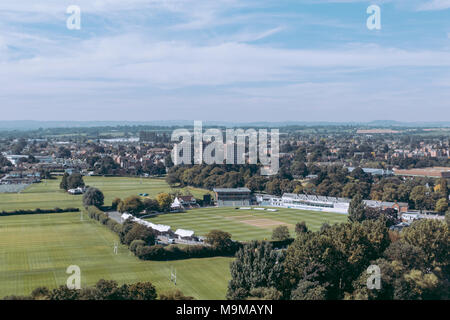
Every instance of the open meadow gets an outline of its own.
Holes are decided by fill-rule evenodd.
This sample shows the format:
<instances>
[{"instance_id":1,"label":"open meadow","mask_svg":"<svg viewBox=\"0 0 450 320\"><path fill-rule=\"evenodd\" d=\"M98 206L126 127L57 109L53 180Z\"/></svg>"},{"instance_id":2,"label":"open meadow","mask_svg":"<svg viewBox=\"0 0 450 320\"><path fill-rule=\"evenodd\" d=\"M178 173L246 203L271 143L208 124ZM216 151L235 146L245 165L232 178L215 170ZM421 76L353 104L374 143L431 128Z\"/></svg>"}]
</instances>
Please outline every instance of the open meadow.
<instances>
[{"instance_id":1,"label":"open meadow","mask_svg":"<svg viewBox=\"0 0 450 320\"><path fill-rule=\"evenodd\" d=\"M44 209L48 209L56 207L63 208L77 208L82 206L82 195L70 195L63 190L59 189L61 178L56 179L46 180L40 183L31 185L27 188L19 193L0 193L0 211L4 210L9 211L19 209L34 209L39 208ZM114 198L118 197L122 199L132 195L137 195L141 193L146 193L153 198L159 193L164 192L171 192L187 190L195 196L200 198L209 191L201 189L188 187L184 189L173 189L162 179L123 177L105 177L96 176L92 177L83 177L85 184L90 186L99 188L105 194L105 204L109 206Z\"/></svg>"}]
</instances>

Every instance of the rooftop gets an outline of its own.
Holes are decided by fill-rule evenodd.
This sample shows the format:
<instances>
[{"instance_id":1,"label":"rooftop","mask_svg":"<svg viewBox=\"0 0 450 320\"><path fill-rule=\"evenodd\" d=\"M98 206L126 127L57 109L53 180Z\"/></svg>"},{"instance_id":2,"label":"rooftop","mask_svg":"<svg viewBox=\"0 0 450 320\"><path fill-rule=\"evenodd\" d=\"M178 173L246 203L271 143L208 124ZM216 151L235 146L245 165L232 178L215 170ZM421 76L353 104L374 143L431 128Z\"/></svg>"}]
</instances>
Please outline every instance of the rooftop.
<instances>
[{"instance_id":1,"label":"rooftop","mask_svg":"<svg viewBox=\"0 0 450 320\"><path fill-rule=\"evenodd\" d=\"M181 229L177 229L175 232L175 234L180 236L183 237L192 237L194 235L194 231L190 230Z\"/></svg>"},{"instance_id":2,"label":"rooftop","mask_svg":"<svg viewBox=\"0 0 450 320\"><path fill-rule=\"evenodd\" d=\"M214 188L213 190L214 192L223 193L237 193L235 192L249 193L251 192L250 189L244 187L242 188Z\"/></svg>"}]
</instances>

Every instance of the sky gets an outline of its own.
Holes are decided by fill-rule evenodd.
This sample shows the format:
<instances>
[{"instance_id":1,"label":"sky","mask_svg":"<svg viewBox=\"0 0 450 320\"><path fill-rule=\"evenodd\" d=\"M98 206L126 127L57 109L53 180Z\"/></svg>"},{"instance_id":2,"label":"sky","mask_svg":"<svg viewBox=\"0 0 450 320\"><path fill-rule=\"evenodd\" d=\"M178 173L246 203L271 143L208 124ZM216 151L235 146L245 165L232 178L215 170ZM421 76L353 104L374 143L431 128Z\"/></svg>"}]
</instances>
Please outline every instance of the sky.
<instances>
[{"instance_id":1,"label":"sky","mask_svg":"<svg viewBox=\"0 0 450 320\"><path fill-rule=\"evenodd\" d=\"M240 122L259 121L369 121L376 120L420 121L450 121L450 0L393 0L375 1L347 0L72 0L1 0L0 5L0 120L153 121L158 120L207 120ZM375 4L381 8L381 29L369 30L367 7ZM67 8L72 5L80 6L80 30L67 28Z\"/></svg>"}]
</instances>

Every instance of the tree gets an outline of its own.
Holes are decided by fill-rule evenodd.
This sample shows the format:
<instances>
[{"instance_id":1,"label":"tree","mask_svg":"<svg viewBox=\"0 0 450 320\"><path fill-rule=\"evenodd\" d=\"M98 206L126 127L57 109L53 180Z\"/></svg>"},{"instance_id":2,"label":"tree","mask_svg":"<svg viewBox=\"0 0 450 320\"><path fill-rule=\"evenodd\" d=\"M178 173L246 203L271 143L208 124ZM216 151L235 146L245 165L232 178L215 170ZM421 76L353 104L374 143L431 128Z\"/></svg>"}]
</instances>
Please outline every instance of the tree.
<instances>
[{"instance_id":1,"label":"tree","mask_svg":"<svg viewBox=\"0 0 450 320\"><path fill-rule=\"evenodd\" d=\"M166 173L166 168L163 162L159 161L155 164L153 161L149 160L143 163L143 167L142 168L143 172L147 173L151 175L160 175Z\"/></svg>"},{"instance_id":2,"label":"tree","mask_svg":"<svg viewBox=\"0 0 450 320\"><path fill-rule=\"evenodd\" d=\"M12 147L12 150L13 154L20 155L25 147L26 147L27 143L25 139L24 138L20 138L16 144Z\"/></svg>"},{"instance_id":3,"label":"tree","mask_svg":"<svg viewBox=\"0 0 450 320\"><path fill-rule=\"evenodd\" d=\"M52 300L77 300L79 297L79 290L74 289L70 289L65 285L63 285L59 287L52 290L49 295L49 299Z\"/></svg>"},{"instance_id":4,"label":"tree","mask_svg":"<svg viewBox=\"0 0 450 320\"><path fill-rule=\"evenodd\" d=\"M0 155L0 169L1 167L12 166L12 163L5 157L1 154Z\"/></svg>"},{"instance_id":5,"label":"tree","mask_svg":"<svg viewBox=\"0 0 450 320\"><path fill-rule=\"evenodd\" d=\"M439 279L438 275L433 272L423 272L419 270L412 270L405 274L404 279L408 288L409 294L413 299L417 299L434 300L443 298L447 300L448 296L446 291L448 291L448 283L446 288L442 288L443 279Z\"/></svg>"},{"instance_id":6,"label":"tree","mask_svg":"<svg viewBox=\"0 0 450 320\"><path fill-rule=\"evenodd\" d=\"M137 215L138 214L144 209L142 201L140 197L136 196L130 196L125 199L119 204L118 209L121 212L127 212L131 214Z\"/></svg>"},{"instance_id":7,"label":"tree","mask_svg":"<svg viewBox=\"0 0 450 320\"><path fill-rule=\"evenodd\" d=\"M102 192L98 189L93 187L89 187L83 196L83 204L85 207L92 206L100 207L103 206L104 202L104 196Z\"/></svg>"},{"instance_id":8,"label":"tree","mask_svg":"<svg viewBox=\"0 0 450 320\"><path fill-rule=\"evenodd\" d=\"M438 191L441 193L443 198L448 199L449 193L449 189L447 181L445 178L441 178L439 181L439 184L435 187L438 187Z\"/></svg>"},{"instance_id":9,"label":"tree","mask_svg":"<svg viewBox=\"0 0 450 320\"><path fill-rule=\"evenodd\" d=\"M43 179L52 179L51 171L47 169L41 168L39 171L40 178Z\"/></svg>"},{"instance_id":10,"label":"tree","mask_svg":"<svg viewBox=\"0 0 450 320\"><path fill-rule=\"evenodd\" d=\"M195 300L195 298L191 296L185 296L180 290L176 289L177 290L174 290L162 293L159 295L159 299L162 300Z\"/></svg>"},{"instance_id":11,"label":"tree","mask_svg":"<svg viewBox=\"0 0 450 320\"><path fill-rule=\"evenodd\" d=\"M354 289L352 293L347 293L345 297L346 300L391 300L400 296L394 292L398 290L397 288L402 288L402 275L405 271L404 267L397 262L389 261L385 259L378 259L372 263L379 267L382 275L382 284L380 290L371 290L367 288L367 283L368 275L366 270L362 271L359 277L354 281L352 285Z\"/></svg>"},{"instance_id":12,"label":"tree","mask_svg":"<svg viewBox=\"0 0 450 320\"><path fill-rule=\"evenodd\" d=\"M122 295L117 282L113 280L107 280L101 279L96 283L95 288L95 293L94 291L95 299L96 300L119 300L122 296Z\"/></svg>"},{"instance_id":13,"label":"tree","mask_svg":"<svg viewBox=\"0 0 450 320\"><path fill-rule=\"evenodd\" d=\"M155 287L149 282L139 282L129 286L129 296L131 300L156 300L157 296L157 293Z\"/></svg>"},{"instance_id":14,"label":"tree","mask_svg":"<svg viewBox=\"0 0 450 320\"><path fill-rule=\"evenodd\" d=\"M367 287L367 280L368 276L366 271L363 271L360 276L352 285L355 289L351 295L346 295L346 299L371 300L411 300L448 299L448 282L442 278L441 272L437 270L428 270L425 272L415 269L409 269L396 260L390 261L381 258L372 263L379 267L382 275L382 284L380 290L369 290Z\"/></svg>"},{"instance_id":15,"label":"tree","mask_svg":"<svg viewBox=\"0 0 450 320\"><path fill-rule=\"evenodd\" d=\"M68 185L69 189L72 189L85 186L82 175L78 173L72 173L68 178Z\"/></svg>"},{"instance_id":16,"label":"tree","mask_svg":"<svg viewBox=\"0 0 450 320\"><path fill-rule=\"evenodd\" d=\"M13 300L28 300L32 299L37 300L155 300L157 295L155 287L149 282L141 282L130 285L126 284L119 286L117 282L113 280L100 279L95 285L94 287L85 287L80 290L76 289L68 289L67 286L61 286L51 291L45 287L39 287L33 290L30 297L25 297L11 296L6 298ZM184 298L188 299L191 297L186 297Z\"/></svg>"},{"instance_id":17,"label":"tree","mask_svg":"<svg viewBox=\"0 0 450 320\"><path fill-rule=\"evenodd\" d=\"M280 291L273 287L268 287L270 288L264 287L258 287L260 288L255 288L251 289L249 295L248 300L279 300L282 298L282 294Z\"/></svg>"},{"instance_id":18,"label":"tree","mask_svg":"<svg viewBox=\"0 0 450 320\"><path fill-rule=\"evenodd\" d=\"M411 270L413 269L422 270L427 267L427 258L424 251L419 247L413 245L402 239L392 243L388 247L383 254L384 257L390 261L396 261L401 263L406 269Z\"/></svg>"},{"instance_id":19,"label":"tree","mask_svg":"<svg viewBox=\"0 0 450 320\"><path fill-rule=\"evenodd\" d=\"M358 167L351 172L350 176L360 181L361 182L369 182L369 184L372 180L371 174L365 173L362 168Z\"/></svg>"},{"instance_id":20,"label":"tree","mask_svg":"<svg viewBox=\"0 0 450 320\"><path fill-rule=\"evenodd\" d=\"M63 175L62 179L60 183L60 189L63 189L67 191L69 189L68 184L68 179L69 175L66 171Z\"/></svg>"},{"instance_id":21,"label":"tree","mask_svg":"<svg viewBox=\"0 0 450 320\"><path fill-rule=\"evenodd\" d=\"M60 184L60 188L65 190L74 189L80 187L84 187L85 185L83 178L80 173L74 173L70 175L66 172L63 176Z\"/></svg>"},{"instance_id":22,"label":"tree","mask_svg":"<svg viewBox=\"0 0 450 320\"><path fill-rule=\"evenodd\" d=\"M251 190L252 192L259 191L263 191L265 188L265 186L267 179L263 177L257 176L252 176L247 182L245 186Z\"/></svg>"},{"instance_id":23,"label":"tree","mask_svg":"<svg viewBox=\"0 0 450 320\"><path fill-rule=\"evenodd\" d=\"M178 175L178 172L174 170L171 170L174 168L171 168L168 173L166 177L166 182L172 187L173 187L177 184L180 184L181 182Z\"/></svg>"},{"instance_id":24,"label":"tree","mask_svg":"<svg viewBox=\"0 0 450 320\"><path fill-rule=\"evenodd\" d=\"M94 167L95 163L101 159L101 157L97 155L92 155L94 156L88 156L85 161L86 161L86 162L91 168Z\"/></svg>"},{"instance_id":25,"label":"tree","mask_svg":"<svg viewBox=\"0 0 450 320\"><path fill-rule=\"evenodd\" d=\"M282 194L281 186L281 182L280 180L275 178L275 179L272 180L266 183L265 191L269 194L279 196Z\"/></svg>"},{"instance_id":26,"label":"tree","mask_svg":"<svg viewBox=\"0 0 450 320\"><path fill-rule=\"evenodd\" d=\"M365 182L349 182L343 187L341 196L343 197L350 198L354 198L357 194L361 194L363 196L369 196L370 192L370 184Z\"/></svg>"},{"instance_id":27,"label":"tree","mask_svg":"<svg viewBox=\"0 0 450 320\"><path fill-rule=\"evenodd\" d=\"M426 199L428 196L428 191L426 187L424 186L417 186L412 189L410 196L410 199L415 202L414 203L416 209L421 210L425 209L426 205Z\"/></svg>"},{"instance_id":28,"label":"tree","mask_svg":"<svg viewBox=\"0 0 450 320\"><path fill-rule=\"evenodd\" d=\"M301 280L314 282L326 289L326 299L343 299L345 292L353 291L352 283L367 267L371 261L377 259L388 246L390 242L386 224L379 220L369 221L336 224L318 232L303 233L290 245L287 251L285 263L285 276L292 290L296 288Z\"/></svg>"},{"instance_id":29,"label":"tree","mask_svg":"<svg viewBox=\"0 0 450 320\"><path fill-rule=\"evenodd\" d=\"M331 227L328 223L327 224L326 222L322 224L320 230L318 231L323 232L326 230Z\"/></svg>"},{"instance_id":30,"label":"tree","mask_svg":"<svg viewBox=\"0 0 450 320\"><path fill-rule=\"evenodd\" d=\"M57 157L60 158L70 158L71 156L71 151L69 149L62 146L58 149Z\"/></svg>"},{"instance_id":31,"label":"tree","mask_svg":"<svg viewBox=\"0 0 450 320\"><path fill-rule=\"evenodd\" d=\"M396 189L392 187L385 187L383 190L382 199L380 200L385 201L395 201L398 197Z\"/></svg>"},{"instance_id":32,"label":"tree","mask_svg":"<svg viewBox=\"0 0 450 320\"><path fill-rule=\"evenodd\" d=\"M123 243L129 245L135 240L143 240L147 245L151 245L155 244L156 234L156 232L152 229L140 224L136 223L135 222L129 231L128 231L124 237L124 239Z\"/></svg>"},{"instance_id":33,"label":"tree","mask_svg":"<svg viewBox=\"0 0 450 320\"><path fill-rule=\"evenodd\" d=\"M275 251L269 242L258 242L254 241L247 244L236 253L236 258L231 264L230 270L231 272L231 279L228 286L227 299L237 300L249 297L252 289L261 288L274 288L281 292L281 281L283 273L283 269L284 253L280 251Z\"/></svg>"},{"instance_id":34,"label":"tree","mask_svg":"<svg viewBox=\"0 0 450 320\"><path fill-rule=\"evenodd\" d=\"M117 210L119 206L119 204L123 201L119 198L115 198L112 202L111 207L113 210Z\"/></svg>"},{"instance_id":35,"label":"tree","mask_svg":"<svg viewBox=\"0 0 450 320\"><path fill-rule=\"evenodd\" d=\"M396 210L392 208L387 208L383 210L380 208L366 207L364 213L364 220L376 220L381 219L385 222L387 227L390 227L399 223L400 221L399 216L397 210Z\"/></svg>"},{"instance_id":36,"label":"tree","mask_svg":"<svg viewBox=\"0 0 450 320\"><path fill-rule=\"evenodd\" d=\"M308 229L305 222L303 221L298 223L297 223L295 227L295 231L297 235L303 233L307 233L308 231Z\"/></svg>"},{"instance_id":37,"label":"tree","mask_svg":"<svg viewBox=\"0 0 450 320\"><path fill-rule=\"evenodd\" d=\"M310 281L306 280L301 280L298 284L297 288L291 292L291 300L326 300L326 289L322 286L315 282Z\"/></svg>"},{"instance_id":38,"label":"tree","mask_svg":"<svg viewBox=\"0 0 450 320\"><path fill-rule=\"evenodd\" d=\"M148 244L143 240L134 240L130 243L129 248L129 250L134 253L136 254L137 251L139 247L145 246Z\"/></svg>"},{"instance_id":39,"label":"tree","mask_svg":"<svg viewBox=\"0 0 450 320\"><path fill-rule=\"evenodd\" d=\"M96 164L95 169L95 173L104 175L109 174L113 174L114 172L119 166L110 156L105 156L107 157L102 157Z\"/></svg>"},{"instance_id":40,"label":"tree","mask_svg":"<svg viewBox=\"0 0 450 320\"><path fill-rule=\"evenodd\" d=\"M164 162L165 166L168 168L170 168L174 166L174 164L172 160L171 154L170 153L165 157Z\"/></svg>"},{"instance_id":41,"label":"tree","mask_svg":"<svg viewBox=\"0 0 450 320\"><path fill-rule=\"evenodd\" d=\"M149 213L154 211L158 211L159 209L159 204L157 200L151 199L145 199L143 203L143 206L146 213Z\"/></svg>"},{"instance_id":42,"label":"tree","mask_svg":"<svg viewBox=\"0 0 450 320\"><path fill-rule=\"evenodd\" d=\"M308 175L308 171L307 167L304 162L296 161L294 161L291 166L291 171L292 175L297 176L305 177Z\"/></svg>"},{"instance_id":43,"label":"tree","mask_svg":"<svg viewBox=\"0 0 450 320\"><path fill-rule=\"evenodd\" d=\"M34 300L45 300L49 299L50 294L50 290L46 287L38 287L32 291L31 296Z\"/></svg>"},{"instance_id":44,"label":"tree","mask_svg":"<svg viewBox=\"0 0 450 320\"><path fill-rule=\"evenodd\" d=\"M406 242L423 250L425 254L427 264L430 265L444 268L448 267L450 259L449 254L450 234L448 225L442 221L430 219L424 219L413 222L411 226L405 229L402 234L402 239Z\"/></svg>"},{"instance_id":45,"label":"tree","mask_svg":"<svg viewBox=\"0 0 450 320\"><path fill-rule=\"evenodd\" d=\"M211 230L210 232L206 234L206 237L205 242L216 248L220 250L224 250L229 248L232 246L233 242L231 239L231 235L230 233L219 230Z\"/></svg>"},{"instance_id":46,"label":"tree","mask_svg":"<svg viewBox=\"0 0 450 320\"><path fill-rule=\"evenodd\" d=\"M294 194L301 194L303 191L303 186L301 184L297 184L294 190L293 191Z\"/></svg>"},{"instance_id":47,"label":"tree","mask_svg":"<svg viewBox=\"0 0 450 320\"><path fill-rule=\"evenodd\" d=\"M442 213L446 212L448 209L448 200L446 198L442 198L437 201L435 211Z\"/></svg>"},{"instance_id":48,"label":"tree","mask_svg":"<svg viewBox=\"0 0 450 320\"><path fill-rule=\"evenodd\" d=\"M157 195L156 200L158 202L159 208L161 211L166 212L170 211L171 206L172 202L172 197L167 193L161 193Z\"/></svg>"},{"instance_id":49,"label":"tree","mask_svg":"<svg viewBox=\"0 0 450 320\"><path fill-rule=\"evenodd\" d=\"M276 241L284 241L290 238L290 235L288 227L284 225L283 225L276 227L273 231L272 235L272 239Z\"/></svg>"},{"instance_id":50,"label":"tree","mask_svg":"<svg viewBox=\"0 0 450 320\"><path fill-rule=\"evenodd\" d=\"M365 213L366 207L363 201L361 194L357 193L350 202L348 214L348 218L350 222L362 222L365 218Z\"/></svg>"}]
</instances>

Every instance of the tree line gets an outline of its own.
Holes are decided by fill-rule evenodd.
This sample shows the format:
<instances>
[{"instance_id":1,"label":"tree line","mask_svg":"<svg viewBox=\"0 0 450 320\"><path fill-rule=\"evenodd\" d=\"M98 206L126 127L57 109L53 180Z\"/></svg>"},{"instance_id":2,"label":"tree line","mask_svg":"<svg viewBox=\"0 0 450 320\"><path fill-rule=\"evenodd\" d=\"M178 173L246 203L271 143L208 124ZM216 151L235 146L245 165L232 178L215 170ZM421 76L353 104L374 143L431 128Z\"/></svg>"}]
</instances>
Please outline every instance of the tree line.
<instances>
[{"instance_id":1,"label":"tree line","mask_svg":"<svg viewBox=\"0 0 450 320\"><path fill-rule=\"evenodd\" d=\"M359 194L365 199L394 202L407 202L411 208L419 210L433 210L444 213L448 208L448 196L450 190L447 179L417 178L403 179L399 177L389 177L375 176L365 172L360 168L355 168L352 172L340 165L322 166L317 166L313 164L306 164L296 160L282 163L279 172L274 176L269 177L259 176L257 165L182 165L171 168L165 180L173 187L195 186L210 189L221 187L227 188L246 187L253 192L263 192L273 195L280 196L284 193L291 193L337 197L352 198Z\"/></svg>"},{"instance_id":2,"label":"tree line","mask_svg":"<svg viewBox=\"0 0 450 320\"><path fill-rule=\"evenodd\" d=\"M344 299L383 300L449 299L450 266L449 261L449 232L448 223L435 220L423 220L417 221L400 233L389 231L383 218L374 220L365 220L361 222L348 222L331 226L325 225L318 231L299 230L297 237L287 250L275 250L270 242L251 242L238 251L231 265L231 280L228 287L227 299L277 299L310 300ZM367 268L372 265L379 266L381 273L381 288L372 290L367 287Z\"/></svg>"},{"instance_id":3,"label":"tree line","mask_svg":"<svg viewBox=\"0 0 450 320\"><path fill-rule=\"evenodd\" d=\"M163 292L158 295L157 290L151 282L139 282L131 284L127 284L119 285L115 280L109 280L101 279L93 286L77 289L71 289L64 285L58 287L52 290L46 287L38 287L33 290L29 296L6 296L2 300L155 300L159 298L159 300L194 300L194 297L186 296L179 290L174 290Z\"/></svg>"}]
</instances>

